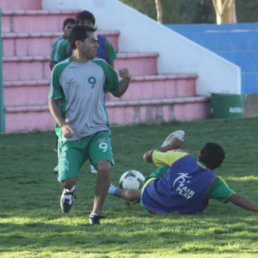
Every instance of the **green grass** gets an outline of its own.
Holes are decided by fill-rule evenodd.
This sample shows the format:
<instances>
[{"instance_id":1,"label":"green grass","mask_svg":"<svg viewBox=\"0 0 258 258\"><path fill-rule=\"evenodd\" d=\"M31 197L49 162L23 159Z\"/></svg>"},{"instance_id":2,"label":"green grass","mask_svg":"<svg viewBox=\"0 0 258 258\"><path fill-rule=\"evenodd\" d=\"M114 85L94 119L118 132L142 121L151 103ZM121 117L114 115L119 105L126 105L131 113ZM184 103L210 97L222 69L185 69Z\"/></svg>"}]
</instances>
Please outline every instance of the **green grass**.
<instances>
[{"instance_id":1,"label":"green grass","mask_svg":"<svg viewBox=\"0 0 258 258\"><path fill-rule=\"evenodd\" d=\"M211 201L208 208L204 213L195 215L184 215L172 214L168 216L161 216L149 215L143 211L139 204L128 204L124 201L108 195L106 200L103 213L107 218L103 220L101 227L92 227L88 225L88 217L92 206L96 176L89 173L89 162L82 167L76 193L77 197L70 214L62 214L59 205L59 200L61 189L52 170L56 164L56 156L53 150L55 139L53 132L34 132L26 134L18 134L0 135L0 257L258 257L258 220L257 213L248 212L231 204L223 205L215 201ZM116 185L122 173L130 169L136 169L147 175L155 169L153 165L145 163L142 159L142 155L146 150L159 145L171 130L182 129L186 131L184 148L196 157L202 145L208 141L214 141L220 143L225 148L226 158L222 167L216 170L217 174L223 177L232 189L258 203L258 118L254 119L222 120L210 120L185 123L177 122L169 124L116 127L112 128L112 144L116 163L112 172L112 181Z\"/></svg>"}]
</instances>

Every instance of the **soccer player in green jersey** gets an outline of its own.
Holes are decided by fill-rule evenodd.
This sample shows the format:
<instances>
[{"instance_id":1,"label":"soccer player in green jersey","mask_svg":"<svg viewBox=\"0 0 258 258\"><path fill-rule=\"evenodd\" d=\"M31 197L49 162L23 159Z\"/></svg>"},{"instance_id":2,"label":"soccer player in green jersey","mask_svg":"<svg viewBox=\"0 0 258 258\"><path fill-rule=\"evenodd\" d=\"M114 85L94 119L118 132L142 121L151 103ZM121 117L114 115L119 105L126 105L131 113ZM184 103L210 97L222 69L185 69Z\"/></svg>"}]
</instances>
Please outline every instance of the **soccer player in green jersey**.
<instances>
[{"instance_id":1,"label":"soccer player in green jersey","mask_svg":"<svg viewBox=\"0 0 258 258\"><path fill-rule=\"evenodd\" d=\"M98 42L99 46L96 57L97 56L98 58L102 58L107 62L113 67L114 67L114 61L117 57L117 55L110 41L105 36L98 34L97 37ZM75 21L77 25L81 25L85 26L94 27L95 25L95 19L94 15L90 12L86 10L79 12L76 16L76 17Z\"/></svg>"},{"instance_id":2,"label":"soccer player in green jersey","mask_svg":"<svg viewBox=\"0 0 258 258\"><path fill-rule=\"evenodd\" d=\"M58 174L59 180L64 188L60 200L61 209L66 213L71 209L74 198L75 185L77 181L80 169L83 164L88 158L98 171L93 208L89 220L91 225L99 224L102 208L110 185L111 171L111 167L114 162L109 135L110 131L107 114L105 107L104 96L105 92L111 92L114 96L119 97L127 90L131 77L127 68L122 69L118 72L122 80L119 82L117 73L103 59L95 58L98 48L97 38L95 33L96 29L85 26L75 26L72 30L69 39L69 43L73 50L73 56L57 64L52 71L50 88L49 93L49 108L52 115L56 122L56 133L59 139L58 153L59 159L59 169Z\"/></svg>"},{"instance_id":3,"label":"soccer player in green jersey","mask_svg":"<svg viewBox=\"0 0 258 258\"><path fill-rule=\"evenodd\" d=\"M75 20L72 18L68 18L64 21L63 26L63 30L64 34L55 41L52 47L50 62L49 66L51 70L53 69L54 65L61 61L62 61L68 57L69 57L70 53L70 49L68 41L68 38L73 27L75 23Z\"/></svg>"},{"instance_id":4,"label":"soccer player in green jersey","mask_svg":"<svg viewBox=\"0 0 258 258\"><path fill-rule=\"evenodd\" d=\"M143 183L141 190L119 189L111 185L108 193L129 201L140 201L145 210L152 213L164 215L173 212L177 212L183 214L192 214L204 211L207 207L210 199L214 199L222 203L230 202L241 207L251 211L258 212L258 205L241 195L234 193L221 178L216 175L213 170L220 166L224 160L225 154L223 148L219 145L215 143L208 143L201 149L197 160L187 153L179 150L183 143L184 132L180 130L170 134L160 148L148 150L143 157L145 161L154 163L159 168L148 176Z\"/></svg>"}]
</instances>

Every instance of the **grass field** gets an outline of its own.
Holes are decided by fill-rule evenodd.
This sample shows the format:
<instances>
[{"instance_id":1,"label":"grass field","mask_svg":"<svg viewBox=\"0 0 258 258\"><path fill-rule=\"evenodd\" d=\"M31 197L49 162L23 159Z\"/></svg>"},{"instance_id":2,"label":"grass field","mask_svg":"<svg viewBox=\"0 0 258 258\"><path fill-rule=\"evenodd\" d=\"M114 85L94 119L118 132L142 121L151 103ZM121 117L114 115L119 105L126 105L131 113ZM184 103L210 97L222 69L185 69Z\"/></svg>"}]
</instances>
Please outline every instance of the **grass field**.
<instances>
[{"instance_id":1,"label":"grass field","mask_svg":"<svg viewBox=\"0 0 258 258\"><path fill-rule=\"evenodd\" d=\"M55 136L53 132L35 132L26 134L18 134L0 135L0 257L258 257L258 214L241 209L231 204L221 204L215 201L211 201L208 208L204 213L195 215L184 215L172 214L168 216L147 215L138 204L127 205L125 201L109 196L106 200L103 213L107 218L102 221L102 225L93 227L88 225L88 217L92 206L94 185L97 176L89 173L89 162L83 166L77 186L77 198L72 209L69 214L63 214L60 209L59 204L61 189L52 170L56 164L56 156L53 150ZM208 141L214 141L220 143L225 148L226 158L222 167L216 170L217 174L223 177L232 189L258 203L258 118L254 119L222 120L212 120L183 123L178 122L169 124L114 127L112 133L112 143L116 164L113 169L112 176L113 183L117 185L120 177L123 172L130 169L136 169L147 175L154 170L154 165L145 163L142 159L143 152L153 147L159 146L165 137L173 130L182 129L186 131L184 149L188 150L192 155L197 156L199 148Z\"/></svg>"}]
</instances>

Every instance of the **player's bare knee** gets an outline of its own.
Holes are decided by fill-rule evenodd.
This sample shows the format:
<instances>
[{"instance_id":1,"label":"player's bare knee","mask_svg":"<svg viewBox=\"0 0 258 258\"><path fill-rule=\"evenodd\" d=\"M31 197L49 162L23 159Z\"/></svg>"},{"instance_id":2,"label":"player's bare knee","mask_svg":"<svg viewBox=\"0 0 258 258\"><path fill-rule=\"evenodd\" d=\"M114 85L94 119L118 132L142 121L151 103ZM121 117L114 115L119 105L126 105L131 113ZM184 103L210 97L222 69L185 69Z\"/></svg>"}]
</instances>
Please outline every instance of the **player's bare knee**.
<instances>
[{"instance_id":1,"label":"player's bare knee","mask_svg":"<svg viewBox=\"0 0 258 258\"><path fill-rule=\"evenodd\" d=\"M72 179L68 179L61 182L62 186L67 189L70 189L76 184L77 180L76 178L70 178Z\"/></svg>"},{"instance_id":2,"label":"player's bare knee","mask_svg":"<svg viewBox=\"0 0 258 258\"><path fill-rule=\"evenodd\" d=\"M101 175L103 174L104 176L104 174L108 176L109 175L111 174L111 162L106 160L101 160L103 161L99 161L96 165L96 169L97 169L99 174Z\"/></svg>"}]
</instances>

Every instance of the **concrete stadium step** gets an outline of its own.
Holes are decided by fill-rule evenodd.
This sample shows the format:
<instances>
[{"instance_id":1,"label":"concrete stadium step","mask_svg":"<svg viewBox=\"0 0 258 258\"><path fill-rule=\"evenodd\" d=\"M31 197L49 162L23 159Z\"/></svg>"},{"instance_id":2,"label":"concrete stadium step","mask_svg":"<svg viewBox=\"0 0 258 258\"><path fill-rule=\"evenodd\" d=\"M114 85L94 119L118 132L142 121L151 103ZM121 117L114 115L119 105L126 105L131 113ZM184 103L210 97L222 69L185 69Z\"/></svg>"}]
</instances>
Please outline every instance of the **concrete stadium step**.
<instances>
[{"instance_id":1,"label":"concrete stadium step","mask_svg":"<svg viewBox=\"0 0 258 258\"><path fill-rule=\"evenodd\" d=\"M168 122L177 120L184 121L189 121L201 119L207 119L210 114L210 97L194 96L196 97L158 99L142 100L121 101L117 102L110 102L106 103L111 124L115 124L119 125L126 124L149 123L158 122Z\"/></svg>"},{"instance_id":2,"label":"concrete stadium step","mask_svg":"<svg viewBox=\"0 0 258 258\"><path fill-rule=\"evenodd\" d=\"M5 107L5 115L6 131L7 133L14 132L22 131L43 130L47 130L54 129L55 125L53 118L50 114L47 105L36 105L34 106L16 106L14 107L10 106Z\"/></svg>"},{"instance_id":3,"label":"concrete stadium step","mask_svg":"<svg viewBox=\"0 0 258 258\"><path fill-rule=\"evenodd\" d=\"M35 57L27 56L20 57L3 57L3 72L5 81L22 80L36 80L49 79L51 74L49 66L49 56L33 56ZM157 74L156 59L158 55L154 53L138 54L133 54L118 54L118 58L115 60L115 64L116 70L126 67L128 67L132 75L140 75Z\"/></svg>"},{"instance_id":4,"label":"concrete stadium step","mask_svg":"<svg viewBox=\"0 0 258 258\"><path fill-rule=\"evenodd\" d=\"M55 40L63 34L62 32L45 32L39 33L34 32L34 33L2 33L3 49L3 57L14 56L49 56L51 52L52 45L54 44ZM117 53L118 51L118 39L120 32L118 31L100 31L98 34L103 35L109 39L114 48Z\"/></svg>"},{"instance_id":5,"label":"concrete stadium step","mask_svg":"<svg viewBox=\"0 0 258 258\"><path fill-rule=\"evenodd\" d=\"M126 92L121 98L117 98L110 94L107 95L107 101L133 100L146 99L168 98L183 97L188 97L196 95L196 80L198 76L195 74L174 74L172 75L158 75L138 76L134 76L131 81L130 85Z\"/></svg>"},{"instance_id":6,"label":"concrete stadium step","mask_svg":"<svg viewBox=\"0 0 258 258\"><path fill-rule=\"evenodd\" d=\"M41 1L43 0L1 0L1 9L4 10L13 10L11 11L18 10L37 10L41 9Z\"/></svg>"},{"instance_id":7,"label":"concrete stadium step","mask_svg":"<svg viewBox=\"0 0 258 258\"><path fill-rule=\"evenodd\" d=\"M50 83L49 80L34 81L30 80L32 81L4 81L4 86L5 106L15 106L46 105L48 101L48 92Z\"/></svg>"},{"instance_id":8,"label":"concrete stadium step","mask_svg":"<svg viewBox=\"0 0 258 258\"><path fill-rule=\"evenodd\" d=\"M36 80L49 79L50 77L51 72L49 66L49 57L39 56L32 57L28 56L24 56L22 57L4 57L3 60L3 76L5 81L22 80Z\"/></svg>"},{"instance_id":9,"label":"concrete stadium step","mask_svg":"<svg viewBox=\"0 0 258 258\"><path fill-rule=\"evenodd\" d=\"M70 17L74 18L79 11L54 11L32 10L27 11L2 11L2 33L8 33L12 32L19 33L31 33L38 32L36 33L45 32L57 32L62 30L63 26L63 22L66 18Z\"/></svg>"},{"instance_id":10,"label":"concrete stadium step","mask_svg":"<svg viewBox=\"0 0 258 258\"><path fill-rule=\"evenodd\" d=\"M186 74L176 74L174 75L163 75L137 76L133 77L127 92L120 98L115 97L111 94L108 94L106 101L136 100L140 100L147 99L145 100L164 98L186 97L195 96L196 94L195 83L198 76L194 74L190 75ZM4 87L5 105L8 106L43 105L47 104L47 100L50 81L48 80L30 80L26 81L4 81Z\"/></svg>"},{"instance_id":11,"label":"concrete stadium step","mask_svg":"<svg viewBox=\"0 0 258 258\"><path fill-rule=\"evenodd\" d=\"M209 117L210 111L210 98L197 96L196 97L159 99L145 100L137 100L113 102L107 102L106 105L108 111L110 123L114 125L146 123L161 122L167 122L176 120L185 121L189 121L199 119L205 119ZM49 112L47 105L37 105L33 106L6 106L6 132L28 131L35 130L49 130L53 129L55 125L54 121Z\"/></svg>"},{"instance_id":12,"label":"concrete stadium step","mask_svg":"<svg viewBox=\"0 0 258 258\"><path fill-rule=\"evenodd\" d=\"M157 73L157 61L158 53L135 53L137 54L129 53L118 53L117 58L114 63L115 70L117 70L117 71L122 68L128 68L131 74L134 75L156 75Z\"/></svg>"}]
</instances>

